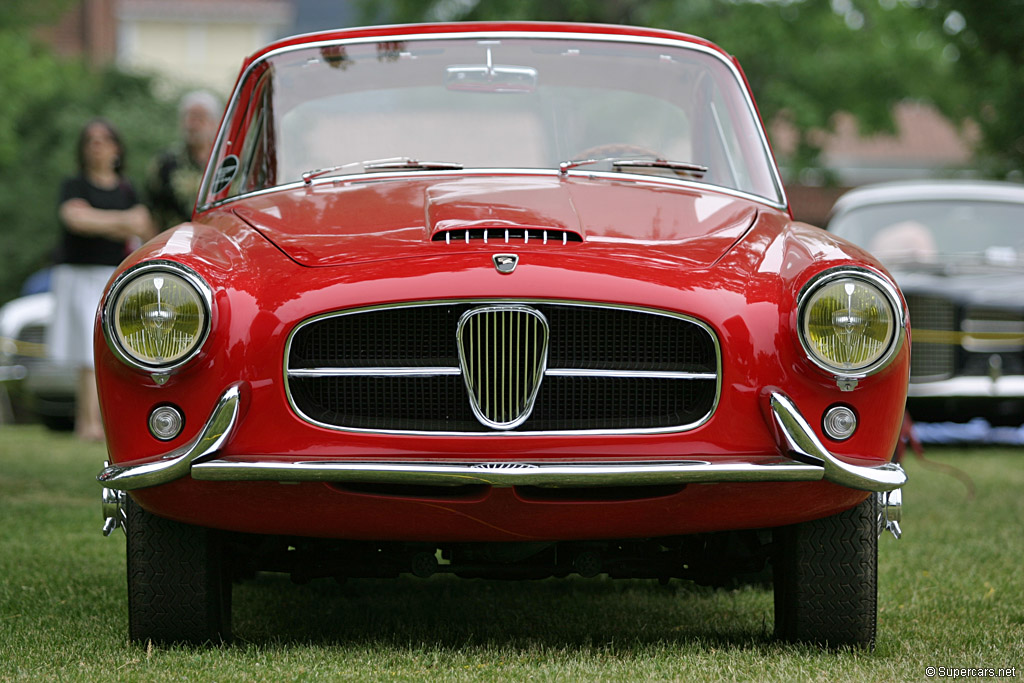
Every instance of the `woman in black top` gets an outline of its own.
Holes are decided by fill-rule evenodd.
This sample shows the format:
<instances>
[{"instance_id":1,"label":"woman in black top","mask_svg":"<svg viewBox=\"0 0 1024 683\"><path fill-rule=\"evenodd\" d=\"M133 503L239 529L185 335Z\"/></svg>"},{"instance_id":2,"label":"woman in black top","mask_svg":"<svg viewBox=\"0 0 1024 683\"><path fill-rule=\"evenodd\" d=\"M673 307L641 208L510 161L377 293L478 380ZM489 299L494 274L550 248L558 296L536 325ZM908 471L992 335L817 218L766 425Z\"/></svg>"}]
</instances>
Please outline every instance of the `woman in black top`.
<instances>
[{"instance_id":1,"label":"woman in black top","mask_svg":"<svg viewBox=\"0 0 1024 683\"><path fill-rule=\"evenodd\" d=\"M59 215L62 233L61 263L55 267L53 278L55 309L49 348L55 362L78 369L75 430L78 437L89 440L100 440L104 438L96 391L92 351L92 331L97 308L105 286L117 266L134 247L155 234L147 209L139 203L133 187L121 174L124 150L116 130L106 120L96 119L84 125L78 144L79 175L63 181L60 192Z\"/></svg>"}]
</instances>

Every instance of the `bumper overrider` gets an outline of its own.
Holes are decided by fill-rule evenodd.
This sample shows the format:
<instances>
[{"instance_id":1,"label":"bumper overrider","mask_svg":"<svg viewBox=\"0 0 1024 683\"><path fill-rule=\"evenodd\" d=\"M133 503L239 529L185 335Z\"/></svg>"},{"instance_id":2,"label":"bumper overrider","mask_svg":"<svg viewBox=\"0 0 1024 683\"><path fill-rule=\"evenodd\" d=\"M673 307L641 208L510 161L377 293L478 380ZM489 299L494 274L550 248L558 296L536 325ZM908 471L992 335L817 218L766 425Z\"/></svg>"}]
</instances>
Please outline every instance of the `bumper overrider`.
<instances>
[{"instance_id":1,"label":"bumper overrider","mask_svg":"<svg viewBox=\"0 0 1024 683\"><path fill-rule=\"evenodd\" d=\"M778 391L768 396L769 417L782 453L777 460L759 463L692 460L648 462L551 463L515 462L443 463L431 462L275 461L251 462L215 458L239 421L242 393L240 384L232 385L221 395L202 429L192 440L155 461L108 465L96 476L103 490L104 534L123 525L122 502L126 491L160 485L185 477L208 481L346 482L440 486L478 484L497 486L578 487L623 486L734 482L785 482L826 480L845 487L878 493L881 511L879 531L890 530L898 539L901 502L899 489L908 479L902 467L892 462L870 467L851 465L834 456L821 442L790 398Z\"/></svg>"}]
</instances>

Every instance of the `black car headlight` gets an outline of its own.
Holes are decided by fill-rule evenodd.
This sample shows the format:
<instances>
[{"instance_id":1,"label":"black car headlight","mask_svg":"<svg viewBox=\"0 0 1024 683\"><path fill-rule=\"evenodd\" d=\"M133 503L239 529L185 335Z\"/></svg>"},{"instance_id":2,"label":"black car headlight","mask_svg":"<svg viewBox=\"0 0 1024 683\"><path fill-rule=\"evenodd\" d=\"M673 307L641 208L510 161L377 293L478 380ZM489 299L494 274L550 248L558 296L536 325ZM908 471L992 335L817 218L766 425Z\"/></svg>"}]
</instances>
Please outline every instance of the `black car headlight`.
<instances>
[{"instance_id":1,"label":"black car headlight","mask_svg":"<svg viewBox=\"0 0 1024 683\"><path fill-rule=\"evenodd\" d=\"M845 267L825 271L810 281L801 292L798 301L798 334L803 347L812 362L839 378L860 378L884 368L902 344L905 317L900 297L894 285L873 272Z\"/></svg>"},{"instance_id":2,"label":"black car headlight","mask_svg":"<svg viewBox=\"0 0 1024 683\"><path fill-rule=\"evenodd\" d=\"M125 362L138 368L155 372L167 372L181 366L196 355L209 334L212 300L211 289L196 273L177 263L166 261L154 261L139 265L121 274L110 288L103 310L103 328L109 347Z\"/></svg>"}]
</instances>

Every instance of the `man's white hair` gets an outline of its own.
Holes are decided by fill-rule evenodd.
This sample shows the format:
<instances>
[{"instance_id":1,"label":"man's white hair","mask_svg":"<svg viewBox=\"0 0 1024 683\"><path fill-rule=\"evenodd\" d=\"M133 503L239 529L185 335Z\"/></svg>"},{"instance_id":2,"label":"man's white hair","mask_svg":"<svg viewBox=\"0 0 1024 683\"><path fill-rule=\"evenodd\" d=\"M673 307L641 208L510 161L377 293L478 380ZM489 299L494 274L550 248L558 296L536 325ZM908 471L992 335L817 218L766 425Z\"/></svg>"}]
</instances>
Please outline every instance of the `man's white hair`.
<instances>
[{"instance_id":1,"label":"man's white hair","mask_svg":"<svg viewBox=\"0 0 1024 683\"><path fill-rule=\"evenodd\" d=\"M188 93L183 96L179 104L179 115L184 116L185 112L196 106L202 107L212 118L219 119L222 110L222 106L218 98L208 91L202 90L196 90Z\"/></svg>"}]
</instances>

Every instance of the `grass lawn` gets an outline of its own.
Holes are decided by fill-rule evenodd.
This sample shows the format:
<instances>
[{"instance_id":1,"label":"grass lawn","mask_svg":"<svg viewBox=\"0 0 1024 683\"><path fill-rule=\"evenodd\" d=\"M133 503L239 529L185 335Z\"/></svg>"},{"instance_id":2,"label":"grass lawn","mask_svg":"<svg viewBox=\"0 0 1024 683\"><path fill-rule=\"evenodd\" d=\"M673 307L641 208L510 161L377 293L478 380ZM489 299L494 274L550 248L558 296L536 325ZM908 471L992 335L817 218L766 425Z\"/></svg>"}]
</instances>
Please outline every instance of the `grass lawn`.
<instances>
[{"instance_id":1,"label":"grass lawn","mask_svg":"<svg viewBox=\"0 0 1024 683\"><path fill-rule=\"evenodd\" d=\"M928 459L969 472L977 491L971 500L962 482L913 458L906 464L911 480L904 492L904 538L898 542L887 535L880 540L878 645L875 652L824 652L812 647L781 645L771 639L773 616L771 589L711 591L676 581L665 587L654 582L571 579L534 582L497 582L436 577L428 580L317 582L297 587L286 578L267 574L235 588L234 645L208 648L145 648L127 644L123 533L102 538L98 487L93 478L106 454L102 446L85 445L35 426L1 426L0 431L0 680L215 680L219 681L338 680L675 680L882 681L929 680L927 667L1015 667L1018 679L1024 671L1024 449L929 450Z\"/></svg>"}]
</instances>

